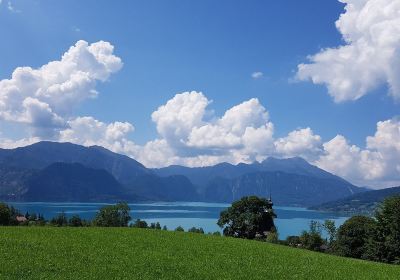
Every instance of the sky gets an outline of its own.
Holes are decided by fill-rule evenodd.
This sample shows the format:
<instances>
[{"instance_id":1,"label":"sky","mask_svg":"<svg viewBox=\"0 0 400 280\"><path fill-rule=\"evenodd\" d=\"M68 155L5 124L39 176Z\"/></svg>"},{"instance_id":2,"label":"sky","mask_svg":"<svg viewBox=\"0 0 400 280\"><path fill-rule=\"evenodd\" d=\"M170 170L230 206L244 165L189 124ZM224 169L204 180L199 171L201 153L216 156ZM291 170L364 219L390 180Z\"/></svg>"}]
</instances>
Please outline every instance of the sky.
<instances>
[{"instance_id":1,"label":"sky","mask_svg":"<svg viewBox=\"0 0 400 280\"><path fill-rule=\"evenodd\" d=\"M13 148L44 140L71 142L88 146L99 145L134 158L149 167L160 167L175 164L190 166L205 166L227 161L232 163L261 161L270 156L282 158L301 156L311 163L359 185L381 188L400 185L400 0L374 0L188 1L78 1L0 0L0 147Z\"/></svg>"}]
</instances>

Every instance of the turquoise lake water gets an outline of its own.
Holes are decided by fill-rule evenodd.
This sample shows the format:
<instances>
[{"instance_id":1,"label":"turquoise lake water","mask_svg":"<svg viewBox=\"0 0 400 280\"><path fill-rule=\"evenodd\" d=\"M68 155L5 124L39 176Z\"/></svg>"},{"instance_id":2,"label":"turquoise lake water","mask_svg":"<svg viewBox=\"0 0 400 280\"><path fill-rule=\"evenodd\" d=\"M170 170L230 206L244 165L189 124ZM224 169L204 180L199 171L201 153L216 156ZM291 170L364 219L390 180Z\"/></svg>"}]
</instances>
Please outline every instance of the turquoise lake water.
<instances>
[{"instance_id":1,"label":"turquoise lake water","mask_svg":"<svg viewBox=\"0 0 400 280\"><path fill-rule=\"evenodd\" d=\"M222 231L216 224L221 211L230 206L230 204L195 202L156 202L152 203L134 203L130 204L132 220L141 219L149 223L158 222L163 226L165 225L171 230L181 225L186 230L193 226L197 227L201 227L207 232ZM280 239L284 239L289 235L299 235L303 230L307 230L311 220L322 222L327 219L334 220L337 226L341 225L349 217L340 216L334 213L318 212L296 207L287 207L273 206L278 217L275 221L278 231ZM63 203L26 202L22 203L9 203L18 209L23 213L28 212L42 213L47 220L64 211L68 217L76 214L85 219L92 219L95 215L98 209L108 204L105 203Z\"/></svg>"}]
</instances>

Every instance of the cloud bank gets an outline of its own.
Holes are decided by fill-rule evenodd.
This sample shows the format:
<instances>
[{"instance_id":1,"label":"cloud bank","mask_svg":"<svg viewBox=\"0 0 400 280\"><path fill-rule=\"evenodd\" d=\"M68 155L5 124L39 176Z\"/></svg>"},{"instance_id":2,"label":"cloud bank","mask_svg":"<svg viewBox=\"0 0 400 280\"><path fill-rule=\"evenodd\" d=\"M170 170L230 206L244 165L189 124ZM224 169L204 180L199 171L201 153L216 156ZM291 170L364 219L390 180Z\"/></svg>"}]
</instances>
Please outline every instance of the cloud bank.
<instances>
[{"instance_id":1,"label":"cloud bank","mask_svg":"<svg viewBox=\"0 0 400 280\"><path fill-rule=\"evenodd\" d=\"M388 85L389 94L396 100L400 101L400 0L339 0L346 4L345 11L336 22L336 26L344 41L344 45L332 48L322 49L319 53L309 56L309 63L298 65L297 78L304 81L310 80L315 84L322 84L327 86L329 93L336 103L351 100L356 100L369 93L381 85Z\"/></svg>"}]
</instances>

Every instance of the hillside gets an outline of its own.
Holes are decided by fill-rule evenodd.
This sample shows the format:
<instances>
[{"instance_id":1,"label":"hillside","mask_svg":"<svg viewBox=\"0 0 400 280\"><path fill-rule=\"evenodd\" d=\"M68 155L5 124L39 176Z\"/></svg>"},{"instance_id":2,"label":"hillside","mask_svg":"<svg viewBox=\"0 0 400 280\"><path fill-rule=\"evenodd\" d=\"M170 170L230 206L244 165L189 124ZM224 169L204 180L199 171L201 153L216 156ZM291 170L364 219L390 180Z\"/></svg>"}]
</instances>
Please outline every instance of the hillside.
<instances>
[{"instance_id":1,"label":"hillside","mask_svg":"<svg viewBox=\"0 0 400 280\"><path fill-rule=\"evenodd\" d=\"M378 190L373 190L360 193L352 195L343 199L335 200L329 202L314 206L310 207L310 209L317 210L333 212L354 213L359 213L372 214L378 205L387 197L395 195L400 195L400 186L398 187L389 188Z\"/></svg>"},{"instance_id":2,"label":"hillside","mask_svg":"<svg viewBox=\"0 0 400 280\"><path fill-rule=\"evenodd\" d=\"M124 190L120 183L109 173L104 170L89 168L77 163L55 163L38 172L27 181L28 190L24 195L24 200L31 201L104 201L119 200L123 198Z\"/></svg>"},{"instance_id":3,"label":"hillside","mask_svg":"<svg viewBox=\"0 0 400 280\"><path fill-rule=\"evenodd\" d=\"M8 166L4 165L0 165L0 199L11 200L17 199L21 199L22 194L26 193L27 189L27 181L37 172L34 170Z\"/></svg>"},{"instance_id":4,"label":"hillside","mask_svg":"<svg viewBox=\"0 0 400 280\"><path fill-rule=\"evenodd\" d=\"M0 257L2 261L0 268L0 278L5 279L201 279L352 279L397 279L400 272L400 266L382 264L344 258L298 249L254 241L196 234L125 228L64 228L42 227L4 227L0 232Z\"/></svg>"}]
</instances>

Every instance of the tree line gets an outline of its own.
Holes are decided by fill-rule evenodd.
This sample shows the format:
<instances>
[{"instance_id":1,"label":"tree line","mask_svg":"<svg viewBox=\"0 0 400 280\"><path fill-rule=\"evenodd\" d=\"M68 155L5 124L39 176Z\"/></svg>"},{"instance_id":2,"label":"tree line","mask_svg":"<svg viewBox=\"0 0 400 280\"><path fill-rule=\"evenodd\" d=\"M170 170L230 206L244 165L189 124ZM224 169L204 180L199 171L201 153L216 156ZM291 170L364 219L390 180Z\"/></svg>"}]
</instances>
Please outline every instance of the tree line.
<instances>
[{"instance_id":1,"label":"tree line","mask_svg":"<svg viewBox=\"0 0 400 280\"><path fill-rule=\"evenodd\" d=\"M97 227L123 227L142 228L160 230L169 230L166 226L161 227L161 223L157 222L148 224L146 221L138 219L131 223L130 208L126 202L121 202L114 205L108 205L100 208L93 220L87 220L83 219L78 215L74 215L68 218L66 214L62 212L49 220L46 220L43 215L34 213L28 213L23 214L17 209L4 203L0 203L0 226L38 226L75 227L88 227L92 226ZM187 232L205 234L203 228L191 227ZM185 231L183 227L179 226L173 230L181 233ZM218 231L210 234L217 235L222 235Z\"/></svg>"},{"instance_id":2,"label":"tree line","mask_svg":"<svg viewBox=\"0 0 400 280\"><path fill-rule=\"evenodd\" d=\"M400 196L396 196L390 197L384 200L377 209L373 217L357 215L346 220L338 229L333 220L327 220L322 224L316 221L311 221L310 226L308 231L304 231L298 236L290 236L283 240L278 240L278 231L274 224L273 220L276 216L272 208L272 202L266 199L250 196L252 197L244 197L239 201L233 203L231 207L222 212L218 223L223 229L224 236L229 236L270 242L288 246L322 252L342 256L395 264L400 264ZM323 238L323 231L329 237Z\"/></svg>"}]
</instances>

